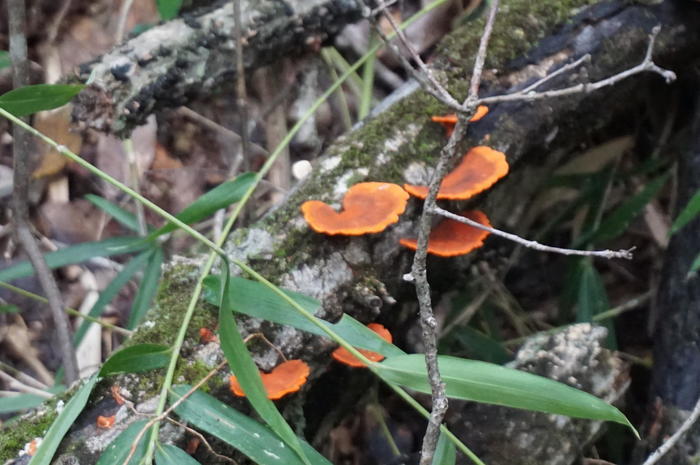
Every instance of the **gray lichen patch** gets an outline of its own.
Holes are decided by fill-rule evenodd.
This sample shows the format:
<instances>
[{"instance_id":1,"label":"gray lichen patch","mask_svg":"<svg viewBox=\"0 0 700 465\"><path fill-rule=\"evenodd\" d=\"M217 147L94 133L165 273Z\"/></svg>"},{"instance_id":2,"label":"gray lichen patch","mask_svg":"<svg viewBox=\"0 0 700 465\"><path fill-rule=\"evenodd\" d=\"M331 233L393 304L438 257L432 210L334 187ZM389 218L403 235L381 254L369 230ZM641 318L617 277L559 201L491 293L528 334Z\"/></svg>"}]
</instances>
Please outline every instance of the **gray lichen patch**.
<instances>
[{"instance_id":1,"label":"gray lichen patch","mask_svg":"<svg viewBox=\"0 0 700 465\"><path fill-rule=\"evenodd\" d=\"M423 126L416 124L408 124L408 125L395 132L387 137L379 153L375 159L375 166L382 166L390 162L394 159L394 155L404 149L410 142L416 138Z\"/></svg>"},{"instance_id":2,"label":"gray lichen patch","mask_svg":"<svg viewBox=\"0 0 700 465\"><path fill-rule=\"evenodd\" d=\"M226 250L227 254L233 259L241 261L246 261L250 259L270 259L275 250L276 242L271 233L261 228L250 228L245 231L245 234L239 235L235 240L227 241Z\"/></svg>"},{"instance_id":3,"label":"gray lichen patch","mask_svg":"<svg viewBox=\"0 0 700 465\"><path fill-rule=\"evenodd\" d=\"M302 264L281 277L281 287L299 292L308 296L322 300L327 296L332 295L344 285L351 281L353 277L352 271L339 252L335 252L324 258ZM324 315L316 315L322 317Z\"/></svg>"},{"instance_id":4,"label":"gray lichen patch","mask_svg":"<svg viewBox=\"0 0 700 465\"><path fill-rule=\"evenodd\" d=\"M427 185L434 170L431 168L427 167L425 163L413 162L407 166L403 173L404 180L410 184L423 185Z\"/></svg>"}]
</instances>

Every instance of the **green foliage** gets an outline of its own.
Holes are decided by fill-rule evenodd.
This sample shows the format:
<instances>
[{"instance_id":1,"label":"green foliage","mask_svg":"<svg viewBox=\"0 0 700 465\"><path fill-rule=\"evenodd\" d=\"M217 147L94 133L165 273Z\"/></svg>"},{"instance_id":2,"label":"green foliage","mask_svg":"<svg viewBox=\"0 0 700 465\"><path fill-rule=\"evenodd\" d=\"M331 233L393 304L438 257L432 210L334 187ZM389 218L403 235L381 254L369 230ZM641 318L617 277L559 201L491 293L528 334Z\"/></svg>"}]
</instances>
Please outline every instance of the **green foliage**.
<instances>
[{"instance_id":1,"label":"green foliage","mask_svg":"<svg viewBox=\"0 0 700 465\"><path fill-rule=\"evenodd\" d=\"M0 314L7 313L18 313L20 310L18 306L11 304L0 304Z\"/></svg>"},{"instance_id":2,"label":"green foliage","mask_svg":"<svg viewBox=\"0 0 700 465\"><path fill-rule=\"evenodd\" d=\"M150 306L158 287L161 275L161 269L164 258L163 250L159 247L154 247L148 257L146 267L137 293L134 299L127 324L127 329L134 329L142 320Z\"/></svg>"},{"instance_id":3,"label":"green foliage","mask_svg":"<svg viewBox=\"0 0 700 465\"><path fill-rule=\"evenodd\" d=\"M148 420L145 419L134 422L110 443L97 461L96 465L122 465L128 456L131 448L138 434L146 424ZM145 453L146 449L146 442L141 440L138 444L132 457L126 465L135 465L139 464Z\"/></svg>"},{"instance_id":4,"label":"green foliage","mask_svg":"<svg viewBox=\"0 0 700 465\"><path fill-rule=\"evenodd\" d=\"M100 371L100 376L107 376L120 373L133 373L160 368L166 365L169 359L170 351L169 347L157 344L139 344L122 349L114 353L103 365Z\"/></svg>"},{"instance_id":5,"label":"green foliage","mask_svg":"<svg viewBox=\"0 0 700 465\"><path fill-rule=\"evenodd\" d=\"M295 308L264 284L238 277L231 277L228 289L230 302L234 311L239 313L277 323L291 326L324 337L329 337L324 331L297 312ZM401 349L385 341L375 333L345 313L340 320L335 324L318 319L319 323L331 329L353 346L377 352L386 356L393 355L400 355L404 353ZM291 291L283 290L281 291L309 313L314 314L320 307L320 303L313 298ZM210 276L205 279L205 298L214 305L218 305L218 296L220 292L220 280L215 276Z\"/></svg>"},{"instance_id":6,"label":"green foliage","mask_svg":"<svg viewBox=\"0 0 700 465\"><path fill-rule=\"evenodd\" d=\"M441 432L439 436L434 456L433 455L432 465L454 465L456 462L456 449L454 444Z\"/></svg>"},{"instance_id":7,"label":"green foliage","mask_svg":"<svg viewBox=\"0 0 700 465\"><path fill-rule=\"evenodd\" d=\"M78 416L85 406L94 386L98 379L95 374L82 385L65 406L44 436L42 441L35 454L30 461L28 465L49 465L61 441Z\"/></svg>"},{"instance_id":8,"label":"green foliage","mask_svg":"<svg viewBox=\"0 0 700 465\"><path fill-rule=\"evenodd\" d=\"M308 465L309 462L302 449L298 439L291 428L277 409L272 401L268 398L257 368L250 355L238 329L233 313L234 306L231 295L228 291L229 281L228 267L226 263L221 269L225 271L220 277L220 307L219 312L220 340L221 348L229 363L229 366L234 368L236 376L247 398L257 413L270 427L299 457L304 464Z\"/></svg>"},{"instance_id":9,"label":"green foliage","mask_svg":"<svg viewBox=\"0 0 700 465\"><path fill-rule=\"evenodd\" d=\"M85 261L95 257L106 257L140 251L146 248L150 245L138 237L118 237L95 242L84 243L71 246L46 254L44 257L49 268L52 269ZM0 280L5 282L32 275L34 271L31 264L27 261L22 261L0 271Z\"/></svg>"},{"instance_id":10,"label":"green foliage","mask_svg":"<svg viewBox=\"0 0 700 465\"><path fill-rule=\"evenodd\" d=\"M182 4L182 0L157 0L157 6L158 12L161 18L166 21L172 19L176 17L180 9Z\"/></svg>"},{"instance_id":11,"label":"green foliage","mask_svg":"<svg viewBox=\"0 0 700 465\"><path fill-rule=\"evenodd\" d=\"M40 405L46 398L32 394L20 394L10 397L0 397L0 414L9 413L29 409Z\"/></svg>"},{"instance_id":12,"label":"green foliage","mask_svg":"<svg viewBox=\"0 0 700 465\"><path fill-rule=\"evenodd\" d=\"M0 50L0 70L7 67L11 66L11 60L8 52Z\"/></svg>"},{"instance_id":13,"label":"green foliage","mask_svg":"<svg viewBox=\"0 0 700 465\"><path fill-rule=\"evenodd\" d=\"M700 214L700 190L698 190L692 197L677 217L671 228L671 234L674 234L681 229Z\"/></svg>"},{"instance_id":14,"label":"green foliage","mask_svg":"<svg viewBox=\"0 0 700 465\"><path fill-rule=\"evenodd\" d=\"M155 459L156 465L199 465L199 462L193 458L183 450L171 444L158 444L156 450Z\"/></svg>"},{"instance_id":15,"label":"green foliage","mask_svg":"<svg viewBox=\"0 0 700 465\"><path fill-rule=\"evenodd\" d=\"M446 394L452 398L473 401L530 410L565 415L578 418L612 421L628 426L637 434L628 419L616 408L595 396L547 378L493 364L447 356L439 356L438 361L442 377L446 384ZM424 357L421 353L387 358L376 366L381 377L389 381L430 395L431 389L428 381Z\"/></svg>"},{"instance_id":16,"label":"green foliage","mask_svg":"<svg viewBox=\"0 0 700 465\"><path fill-rule=\"evenodd\" d=\"M254 462L263 465L271 464L300 465L307 463L314 465L331 465L329 461L322 456L304 441L299 439L300 446L309 462L303 462L298 454L284 445L270 429L247 416L214 398L200 391L195 391L187 400L176 407L175 412L184 420L201 430L216 437L232 446L248 457ZM190 386L185 385L173 386L171 395L175 401L189 391Z\"/></svg>"},{"instance_id":17,"label":"green foliage","mask_svg":"<svg viewBox=\"0 0 700 465\"><path fill-rule=\"evenodd\" d=\"M67 103L78 93L85 87L81 85L41 84L22 87L12 90L0 96L0 107L18 117L25 116L41 111L48 110L59 107Z\"/></svg>"},{"instance_id":18,"label":"green foliage","mask_svg":"<svg viewBox=\"0 0 700 465\"><path fill-rule=\"evenodd\" d=\"M112 217L121 224L134 232L139 232L139 227L138 220L134 214L125 210L102 197L92 194L87 194L85 198L99 208Z\"/></svg>"},{"instance_id":19,"label":"green foliage","mask_svg":"<svg viewBox=\"0 0 700 465\"><path fill-rule=\"evenodd\" d=\"M223 183L204 194L180 212L175 217L184 223L189 224L195 223L204 219L212 215L217 211L241 200L248 189L252 186L256 178L256 173L243 173L234 179ZM178 228L175 224L169 223L155 231L148 236L149 240L159 236L173 231Z\"/></svg>"}]
</instances>

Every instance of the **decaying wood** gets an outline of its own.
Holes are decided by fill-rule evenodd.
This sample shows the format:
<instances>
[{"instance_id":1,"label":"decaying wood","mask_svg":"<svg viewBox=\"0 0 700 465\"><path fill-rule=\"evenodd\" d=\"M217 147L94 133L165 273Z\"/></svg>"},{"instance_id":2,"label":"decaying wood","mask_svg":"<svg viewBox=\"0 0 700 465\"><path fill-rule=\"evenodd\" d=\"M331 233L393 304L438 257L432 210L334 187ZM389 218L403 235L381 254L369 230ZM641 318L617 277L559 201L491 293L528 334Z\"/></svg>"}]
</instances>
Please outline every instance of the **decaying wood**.
<instances>
[{"instance_id":1,"label":"decaying wood","mask_svg":"<svg viewBox=\"0 0 700 465\"><path fill-rule=\"evenodd\" d=\"M678 429L688 416L700 397L700 276L696 273L688 274L693 261L700 251L700 218L696 218L672 236L665 258L656 306L657 321L654 337L654 372L650 406L647 415L647 432L644 452L650 452ZM695 97L695 116L688 139L688 146L679 159L678 209L683 208L700 189L700 97ZM689 465L696 462L700 449L700 425L696 424L658 463L663 464ZM699 74L694 80L698 83Z\"/></svg>"},{"instance_id":2,"label":"decaying wood","mask_svg":"<svg viewBox=\"0 0 700 465\"><path fill-rule=\"evenodd\" d=\"M79 78L84 82L92 75L94 82L77 100L73 114L74 118L92 128L121 135L129 134L134 126L144 123L149 114L163 108L184 105L195 97L211 93L225 82L235 83L235 58L236 50L233 2L226 2L204 12L193 12L149 30L117 47L109 53L81 67ZM316 50L345 25L357 21L361 15L359 4L354 0L241 0L245 69L249 71L279 59Z\"/></svg>"},{"instance_id":3,"label":"decaying wood","mask_svg":"<svg viewBox=\"0 0 700 465\"><path fill-rule=\"evenodd\" d=\"M412 235L418 202L414 199L399 224L378 235L350 238L321 236L311 231L299 214L299 204L311 198L338 204L348 186L362 180L421 183L444 141L442 129L429 122L429 116L444 110L420 90L403 99L364 126L339 139L316 164L313 172L279 207L253 226L233 233L226 250L279 285L315 297L323 304L317 315L335 321L344 311L366 323L380 316L389 322L415 301L401 277L410 269L411 252L399 247L398 238ZM579 13L562 27L545 22L514 30L524 17L516 2L497 19L496 28L503 31L500 40L505 41L516 31L524 39L508 48L522 57L497 53L488 61L489 80L483 95L521 88L548 72L590 53L593 60L570 74L554 79L550 87L600 79L637 64L642 59L652 27L662 25L654 57L660 64L679 73L700 54L700 6L696 2L670 1L651 7L620 2L601 3ZM510 103L494 106L486 118L471 126L463 147L485 143L507 154L512 172L478 202L498 228L514 231L540 179L572 148L582 143L596 128L604 127L640 100L646 79L639 76L617 87L595 93L533 103ZM563 382L579 385L609 399L621 393L619 381L625 377L618 361L598 349L598 329L580 330L579 334L569 332L544 344L557 352L556 346L575 340L573 358L608 368L596 374L604 379L601 385L590 385L590 371L567 368L558 372ZM432 66L451 91L462 97L466 86L463 77L469 75L477 34L463 28L447 38ZM331 343L288 328L247 320L241 323L246 331L264 330L268 338L289 357L302 357L320 372L327 366ZM598 426L557 417L558 439L572 447L590 442ZM449 273L451 279L441 284L442 288L451 286L470 263L471 257L432 262L435 271ZM539 463L570 463L575 453L546 448L538 457ZM530 428L526 440L551 445L552 428ZM263 369L277 363L277 353L261 345L255 356ZM179 310L161 301L151 318L156 326ZM455 425L468 421L468 407L452 409L450 415ZM551 9L560 1L527 2L527 8ZM497 418L484 418L486 429L504 428ZM69 451L81 435L78 429L63 447ZM528 52L522 45L535 42L543 33L549 35ZM546 16L542 10L527 16L535 22ZM497 249L510 246L494 240L486 248ZM530 358L520 366L547 365ZM216 351L208 361L212 367L221 356ZM103 128L116 128L115 123L103 118ZM187 287L193 280L181 277L180 287ZM124 378L123 385L139 385ZM524 419L511 421L523 425Z\"/></svg>"}]
</instances>

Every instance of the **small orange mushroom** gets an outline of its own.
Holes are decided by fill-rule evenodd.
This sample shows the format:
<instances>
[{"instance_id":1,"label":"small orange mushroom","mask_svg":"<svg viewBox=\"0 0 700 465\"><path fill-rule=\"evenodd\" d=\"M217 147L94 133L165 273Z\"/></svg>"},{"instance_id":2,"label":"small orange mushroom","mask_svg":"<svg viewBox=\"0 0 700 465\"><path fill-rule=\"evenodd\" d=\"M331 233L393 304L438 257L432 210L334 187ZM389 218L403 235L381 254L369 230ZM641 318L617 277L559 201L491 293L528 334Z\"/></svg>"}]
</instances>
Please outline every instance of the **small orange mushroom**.
<instances>
[{"instance_id":1,"label":"small orange mushroom","mask_svg":"<svg viewBox=\"0 0 700 465\"><path fill-rule=\"evenodd\" d=\"M310 372L309 366L304 361L296 359L286 361L278 365L269 373L260 373L261 378L267 394L268 398L274 400L279 399L288 394L298 391L303 384L305 383ZM229 377L231 393L244 398L245 394L234 374Z\"/></svg>"},{"instance_id":2,"label":"small orange mushroom","mask_svg":"<svg viewBox=\"0 0 700 465\"><path fill-rule=\"evenodd\" d=\"M491 233L451 219L444 219L430 232L427 251L432 254L443 257L449 257L467 254L473 250L482 246L484 239ZM477 210L463 212L461 216L468 218L485 226L492 227L486 215L482 212ZM401 238L400 244L413 250L417 250L417 243L416 239Z\"/></svg>"},{"instance_id":3,"label":"small orange mushroom","mask_svg":"<svg viewBox=\"0 0 700 465\"><path fill-rule=\"evenodd\" d=\"M337 361L352 367L363 367L367 366L343 347L339 347L332 353L332 357ZM370 323L367 327L376 333L386 341L391 343L393 339L391 334L383 325L376 323ZM378 353L371 351L362 349L358 349L358 351L371 361L376 362L383 360L385 357Z\"/></svg>"},{"instance_id":4,"label":"small orange mushroom","mask_svg":"<svg viewBox=\"0 0 700 465\"><path fill-rule=\"evenodd\" d=\"M96 426L101 429L108 429L110 428L114 425L116 416L114 415L110 416L98 416L96 422Z\"/></svg>"},{"instance_id":5,"label":"small orange mushroom","mask_svg":"<svg viewBox=\"0 0 700 465\"><path fill-rule=\"evenodd\" d=\"M458 119L457 114L450 114L442 116L435 116L431 117L432 121L442 124L445 128L447 137L451 136ZM484 117L489 111L488 107L484 105L479 105L474 115L470 118L469 122L474 122L478 121Z\"/></svg>"},{"instance_id":6,"label":"small orange mushroom","mask_svg":"<svg viewBox=\"0 0 700 465\"><path fill-rule=\"evenodd\" d=\"M208 328L204 327L203 327L199 329L200 342L205 343L218 342L218 337L213 331Z\"/></svg>"},{"instance_id":7,"label":"small orange mushroom","mask_svg":"<svg viewBox=\"0 0 700 465\"><path fill-rule=\"evenodd\" d=\"M404 212L409 196L401 187L395 184L378 182L366 182L353 185L347 192L343 199L343 210L339 213L324 202L313 200L304 202L301 207L304 217L314 231L331 235L360 235L380 232L390 225L397 222L399 215Z\"/></svg>"},{"instance_id":8,"label":"small orange mushroom","mask_svg":"<svg viewBox=\"0 0 700 465\"><path fill-rule=\"evenodd\" d=\"M124 405L126 401L125 400L123 396L121 394L121 389L118 385L114 384L116 385L112 385L110 389L111 395L115 402L119 405Z\"/></svg>"},{"instance_id":9,"label":"small orange mushroom","mask_svg":"<svg viewBox=\"0 0 700 465\"><path fill-rule=\"evenodd\" d=\"M485 146L477 146L469 150L465 155L459 165L444 178L437 195L437 199L465 200L489 188L501 178L507 174L509 169L505 154ZM408 184L404 184L404 189L412 195L424 199L428 196L428 187Z\"/></svg>"}]
</instances>

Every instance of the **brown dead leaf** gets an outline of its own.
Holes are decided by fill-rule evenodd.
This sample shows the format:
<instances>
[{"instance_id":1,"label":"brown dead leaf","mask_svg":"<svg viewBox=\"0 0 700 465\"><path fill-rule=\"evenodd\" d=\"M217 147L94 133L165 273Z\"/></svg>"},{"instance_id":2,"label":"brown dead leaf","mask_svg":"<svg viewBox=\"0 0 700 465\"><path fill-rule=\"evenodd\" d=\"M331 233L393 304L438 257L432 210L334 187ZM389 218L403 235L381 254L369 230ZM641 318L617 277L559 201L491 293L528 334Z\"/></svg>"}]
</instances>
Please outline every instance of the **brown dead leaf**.
<instances>
[{"instance_id":1,"label":"brown dead leaf","mask_svg":"<svg viewBox=\"0 0 700 465\"><path fill-rule=\"evenodd\" d=\"M58 143L65 146L74 153L78 153L82 145L82 137L77 133L71 131L71 121L70 116L72 108L70 104L54 110L42 112L36 115L34 121L34 127L41 132ZM52 147L45 144L41 144L37 146L40 153L40 164L34 171L31 176L35 179L51 176L61 172L69 160Z\"/></svg>"}]
</instances>

